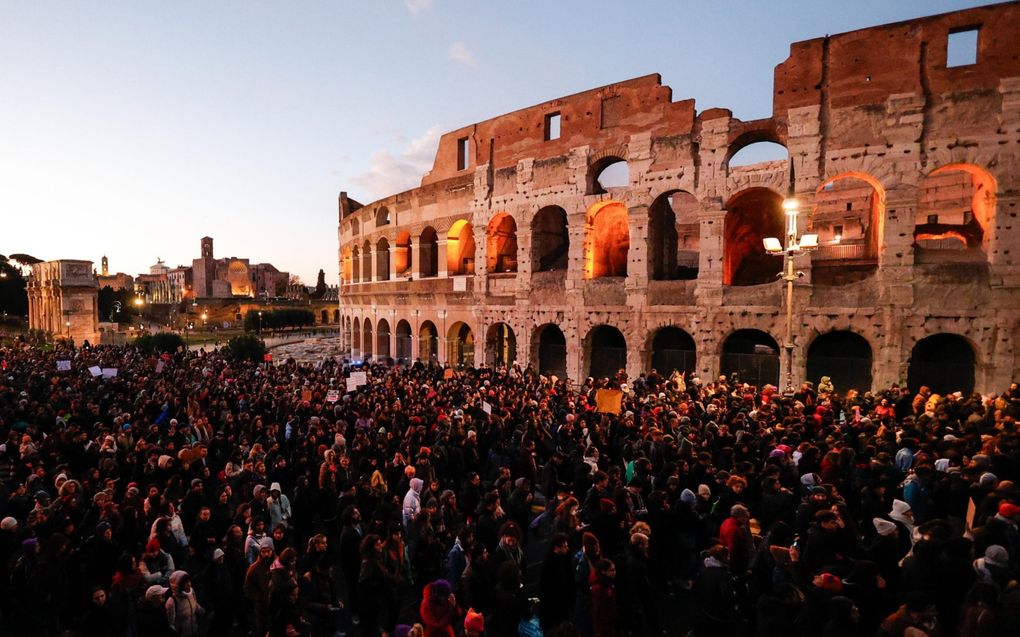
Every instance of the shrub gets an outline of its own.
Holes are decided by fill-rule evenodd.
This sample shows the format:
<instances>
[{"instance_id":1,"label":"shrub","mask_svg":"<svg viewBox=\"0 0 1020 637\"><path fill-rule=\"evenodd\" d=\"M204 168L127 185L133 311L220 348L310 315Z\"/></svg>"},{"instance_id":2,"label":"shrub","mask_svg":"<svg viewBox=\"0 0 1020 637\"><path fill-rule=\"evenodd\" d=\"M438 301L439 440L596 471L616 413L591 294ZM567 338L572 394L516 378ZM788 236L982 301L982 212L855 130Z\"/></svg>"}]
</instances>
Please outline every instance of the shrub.
<instances>
[{"instance_id":1,"label":"shrub","mask_svg":"<svg viewBox=\"0 0 1020 637\"><path fill-rule=\"evenodd\" d=\"M159 332L152 334L145 334L135 339L133 344L142 350L147 353L165 353L163 352L175 353L180 349L185 347L185 341L177 334L166 332Z\"/></svg>"},{"instance_id":2,"label":"shrub","mask_svg":"<svg viewBox=\"0 0 1020 637\"><path fill-rule=\"evenodd\" d=\"M243 334L232 337L228 342L226 346L227 355L235 361L250 360L256 362L262 362L264 354L266 353L267 349L263 341L256 336L247 334Z\"/></svg>"}]
</instances>

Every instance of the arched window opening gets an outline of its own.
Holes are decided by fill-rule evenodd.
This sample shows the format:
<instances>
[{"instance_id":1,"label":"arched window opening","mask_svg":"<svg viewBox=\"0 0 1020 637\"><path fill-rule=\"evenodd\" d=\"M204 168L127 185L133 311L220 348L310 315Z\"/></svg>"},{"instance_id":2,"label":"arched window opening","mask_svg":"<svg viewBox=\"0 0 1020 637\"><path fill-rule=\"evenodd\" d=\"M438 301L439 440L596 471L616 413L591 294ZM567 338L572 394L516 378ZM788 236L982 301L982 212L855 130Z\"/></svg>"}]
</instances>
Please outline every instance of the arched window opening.
<instances>
[{"instance_id":1,"label":"arched window opening","mask_svg":"<svg viewBox=\"0 0 1020 637\"><path fill-rule=\"evenodd\" d=\"M385 319L380 319L376 325L377 339L376 352L378 360L384 361L390 357L390 335L391 337L389 322Z\"/></svg>"},{"instance_id":2,"label":"arched window opening","mask_svg":"<svg viewBox=\"0 0 1020 637\"><path fill-rule=\"evenodd\" d=\"M397 236L394 253L395 265L395 270L397 275L405 275L410 273L412 264L412 253L410 232L404 231Z\"/></svg>"},{"instance_id":3,"label":"arched window opening","mask_svg":"<svg viewBox=\"0 0 1020 637\"><path fill-rule=\"evenodd\" d=\"M372 263L372 247L370 242L366 239L362 247L362 258L361 271L364 282L373 282Z\"/></svg>"},{"instance_id":4,"label":"arched window opening","mask_svg":"<svg viewBox=\"0 0 1020 637\"><path fill-rule=\"evenodd\" d=\"M397 323L396 332L396 363L403 365L411 363L413 347L412 328L407 320L402 319Z\"/></svg>"},{"instance_id":5,"label":"arched window opening","mask_svg":"<svg viewBox=\"0 0 1020 637\"><path fill-rule=\"evenodd\" d=\"M588 368L590 376L597 378L606 377L613 378L622 370L626 369L627 349L626 341L620 330L611 326L603 325L594 328L589 334L587 339L589 363Z\"/></svg>"},{"instance_id":6,"label":"arched window opening","mask_svg":"<svg viewBox=\"0 0 1020 637\"><path fill-rule=\"evenodd\" d=\"M375 222L377 227L381 227L391 224L390 213L387 207L383 206L377 210Z\"/></svg>"},{"instance_id":7,"label":"arched window opening","mask_svg":"<svg viewBox=\"0 0 1020 637\"><path fill-rule=\"evenodd\" d=\"M424 362L438 362L438 331L435 325L430 321L426 320L421 325L419 331L419 359Z\"/></svg>"},{"instance_id":8,"label":"arched window opening","mask_svg":"<svg viewBox=\"0 0 1020 637\"><path fill-rule=\"evenodd\" d=\"M968 396L974 390L976 357L974 349L968 340L956 334L940 333L922 339L913 347L908 368L908 385L911 391L916 393L923 387L927 387L931 392L942 395L958 391Z\"/></svg>"},{"instance_id":9,"label":"arched window opening","mask_svg":"<svg viewBox=\"0 0 1020 637\"><path fill-rule=\"evenodd\" d=\"M328 310L323 309L320 313L320 323L323 325L328 325L329 321Z\"/></svg>"},{"instance_id":10,"label":"arched window opening","mask_svg":"<svg viewBox=\"0 0 1020 637\"><path fill-rule=\"evenodd\" d=\"M351 283L352 268L351 257L351 251L350 246L345 246L343 249L341 263L341 270L340 275L342 283L347 284Z\"/></svg>"},{"instance_id":11,"label":"arched window opening","mask_svg":"<svg viewBox=\"0 0 1020 637\"><path fill-rule=\"evenodd\" d=\"M335 324L339 324L340 322L340 310L336 308L333 312L333 323Z\"/></svg>"},{"instance_id":12,"label":"arched window opening","mask_svg":"<svg viewBox=\"0 0 1020 637\"><path fill-rule=\"evenodd\" d=\"M504 213L496 216L490 221L487 230L487 243L486 247L487 263L487 269L489 273L508 273L517 272L518 261L517 254L518 247L517 240L517 228L515 220L511 215Z\"/></svg>"},{"instance_id":13,"label":"arched window opening","mask_svg":"<svg viewBox=\"0 0 1020 637\"><path fill-rule=\"evenodd\" d=\"M585 278L627 277L628 254L630 238L628 220L628 210L623 203L611 200L595 204L588 210L588 224L589 228L586 249Z\"/></svg>"},{"instance_id":14,"label":"arched window opening","mask_svg":"<svg viewBox=\"0 0 1020 637\"><path fill-rule=\"evenodd\" d=\"M537 359L539 363L539 372L545 376L554 375L561 377L566 376L566 360L567 354L566 339L561 329L556 324L545 324L535 331L535 341L537 349Z\"/></svg>"},{"instance_id":15,"label":"arched window opening","mask_svg":"<svg viewBox=\"0 0 1020 637\"><path fill-rule=\"evenodd\" d=\"M732 154L728 162L730 168L755 165L775 161L786 161L789 157L789 153L786 147L778 143L770 141L759 141L745 145Z\"/></svg>"},{"instance_id":16,"label":"arched window opening","mask_svg":"<svg viewBox=\"0 0 1020 637\"><path fill-rule=\"evenodd\" d=\"M880 233L880 225L884 216L884 191L878 181L865 173L847 173L828 180L816 192L811 222L812 232L818 235L819 247L811 253L812 265L812 282L817 285L840 285L863 280L877 271L878 240Z\"/></svg>"},{"instance_id":17,"label":"arched window opening","mask_svg":"<svg viewBox=\"0 0 1020 637\"><path fill-rule=\"evenodd\" d=\"M807 359L807 379L818 385L823 376L828 376L837 392L844 394L851 389L855 389L862 393L870 391L872 380L872 349L868 341L861 335L848 331L834 331L820 336L814 340L808 350Z\"/></svg>"},{"instance_id":18,"label":"arched window opening","mask_svg":"<svg viewBox=\"0 0 1020 637\"><path fill-rule=\"evenodd\" d=\"M995 221L996 197L996 184L992 175L982 168L968 164L953 164L935 170L922 181L915 223L914 240L917 263L978 262L986 262Z\"/></svg>"},{"instance_id":19,"label":"arched window opening","mask_svg":"<svg viewBox=\"0 0 1020 637\"><path fill-rule=\"evenodd\" d=\"M472 224L466 220L458 220L451 228L447 237L447 267L449 276L474 275L475 247Z\"/></svg>"},{"instance_id":20,"label":"arched window opening","mask_svg":"<svg viewBox=\"0 0 1020 637\"><path fill-rule=\"evenodd\" d=\"M668 326L659 330L652 341L652 352L651 367L664 376L669 377L675 370L684 374L694 372L696 368L696 346L694 340L685 330L672 326Z\"/></svg>"},{"instance_id":21,"label":"arched window opening","mask_svg":"<svg viewBox=\"0 0 1020 637\"><path fill-rule=\"evenodd\" d=\"M352 237L356 237L360 235L360 224L357 218L354 218L351 223L351 227Z\"/></svg>"},{"instance_id":22,"label":"arched window opening","mask_svg":"<svg viewBox=\"0 0 1020 637\"><path fill-rule=\"evenodd\" d=\"M373 360L373 349L374 341L372 324L370 320L366 318L363 324L363 360L367 362Z\"/></svg>"},{"instance_id":23,"label":"arched window opening","mask_svg":"<svg viewBox=\"0 0 1020 637\"><path fill-rule=\"evenodd\" d=\"M516 337L511 327L503 321L489 327L486 336L486 364L494 367L511 366L516 359Z\"/></svg>"},{"instance_id":24,"label":"arched window opening","mask_svg":"<svg viewBox=\"0 0 1020 637\"><path fill-rule=\"evenodd\" d=\"M629 167L627 162L619 157L606 157L592 164L589 170L589 183L588 194L606 194L610 188L620 188L629 186Z\"/></svg>"},{"instance_id":25,"label":"arched window opening","mask_svg":"<svg viewBox=\"0 0 1020 637\"><path fill-rule=\"evenodd\" d=\"M766 188L752 188L736 194L727 204L724 231L724 284L736 286L759 285L775 281L782 268L782 259L765 252L762 241L766 237L783 237L785 232L781 196Z\"/></svg>"},{"instance_id":26,"label":"arched window opening","mask_svg":"<svg viewBox=\"0 0 1020 637\"><path fill-rule=\"evenodd\" d=\"M360 251L358 246L354 246L351 253L351 283L359 283L361 279L360 273L361 271L361 264Z\"/></svg>"},{"instance_id":27,"label":"arched window opening","mask_svg":"<svg viewBox=\"0 0 1020 637\"><path fill-rule=\"evenodd\" d=\"M379 239L376 245L376 279L382 281L386 281L390 280L390 255L389 244L386 238L384 237Z\"/></svg>"},{"instance_id":28,"label":"arched window opening","mask_svg":"<svg viewBox=\"0 0 1020 637\"><path fill-rule=\"evenodd\" d=\"M697 278L699 262L700 229L697 215L699 207L697 199L688 192L675 191L658 196L649 208L649 225L648 232L649 254L649 274L653 280L688 280Z\"/></svg>"},{"instance_id":29,"label":"arched window opening","mask_svg":"<svg viewBox=\"0 0 1020 637\"><path fill-rule=\"evenodd\" d=\"M778 386L780 374L779 344L768 333L754 329L742 329L731 333L723 343L720 369L722 374L727 375L736 382L747 383L760 388L766 384Z\"/></svg>"},{"instance_id":30,"label":"arched window opening","mask_svg":"<svg viewBox=\"0 0 1020 637\"><path fill-rule=\"evenodd\" d=\"M353 359L360 360L361 358L361 346L362 338L361 323L359 318L355 318L353 322L352 333L352 346L351 351Z\"/></svg>"},{"instance_id":31,"label":"arched window opening","mask_svg":"<svg viewBox=\"0 0 1020 637\"><path fill-rule=\"evenodd\" d=\"M465 323L461 322L457 322L450 327L447 336L447 362L452 365L457 366L474 366L474 336L470 327Z\"/></svg>"},{"instance_id":32,"label":"arched window opening","mask_svg":"<svg viewBox=\"0 0 1020 637\"><path fill-rule=\"evenodd\" d=\"M568 267L569 239L567 215L563 208L556 206L548 206L539 210L532 222L532 251L531 258L533 271L539 272L558 271L566 271Z\"/></svg>"},{"instance_id":33,"label":"arched window opening","mask_svg":"<svg viewBox=\"0 0 1020 637\"><path fill-rule=\"evenodd\" d=\"M419 241L419 273L421 278L437 277L438 273L438 236L434 228L430 227L426 227L421 233Z\"/></svg>"}]
</instances>

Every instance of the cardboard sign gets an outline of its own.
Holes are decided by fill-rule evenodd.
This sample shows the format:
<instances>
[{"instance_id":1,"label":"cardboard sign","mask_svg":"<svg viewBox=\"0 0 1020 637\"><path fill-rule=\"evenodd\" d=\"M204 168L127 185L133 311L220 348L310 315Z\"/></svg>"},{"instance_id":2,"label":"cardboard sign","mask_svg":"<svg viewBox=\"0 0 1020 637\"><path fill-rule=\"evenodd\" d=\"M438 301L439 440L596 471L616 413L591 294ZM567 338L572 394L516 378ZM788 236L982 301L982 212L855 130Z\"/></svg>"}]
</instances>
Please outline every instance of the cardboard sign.
<instances>
[{"instance_id":1,"label":"cardboard sign","mask_svg":"<svg viewBox=\"0 0 1020 637\"><path fill-rule=\"evenodd\" d=\"M363 371L359 371L357 372L351 372L347 380L347 391L354 391L359 387L367 384L367 373Z\"/></svg>"},{"instance_id":2,"label":"cardboard sign","mask_svg":"<svg viewBox=\"0 0 1020 637\"><path fill-rule=\"evenodd\" d=\"M165 367L165 363L161 360L156 363L155 372L156 374L160 374L163 370Z\"/></svg>"},{"instance_id":3,"label":"cardboard sign","mask_svg":"<svg viewBox=\"0 0 1020 637\"><path fill-rule=\"evenodd\" d=\"M102 374L103 378L113 378L117 377L118 373L118 368L102 368Z\"/></svg>"},{"instance_id":4,"label":"cardboard sign","mask_svg":"<svg viewBox=\"0 0 1020 637\"><path fill-rule=\"evenodd\" d=\"M71 371L71 360L59 360L55 362L57 371Z\"/></svg>"},{"instance_id":5,"label":"cardboard sign","mask_svg":"<svg viewBox=\"0 0 1020 637\"><path fill-rule=\"evenodd\" d=\"M623 392L619 390L609 389L599 389L596 393L596 411L599 413L610 413L618 415L621 413Z\"/></svg>"},{"instance_id":6,"label":"cardboard sign","mask_svg":"<svg viewBox=\"0 0 1020 637\"><path fill-rule=\"evenodd\" d=\"M312 400L313 394L310 389L303 390L301 395L302 397L302 401L306 402L310 402Z\"/></svg>"},{"instance_id":7,"label":"cardboard sign","mask_svg":"<svg viewBox=\"0 0 1020 637\"><path fill-rule=\"evenodd\" d=\"M451 368L449 368L444 371L444 379L450 379L454 377L455 376L455 372L456 371Z\"/></svg>"},{"instance_id":8,"label":"cardboard sign","mask_svg":"<svg viewBox=\"0 0 1020 637\"><path fill-rule=\"evenodd\" d=\"M339 401L339 390L332 389L327 392L326 399L327 402L334 403Z\"/></svg>"},{"instance_id":9,"label":"cardboard sign","mask_svg":"<svg viewBox=\"0 0 1020 637\"><path fill-rule=\"evenodd\" d=\"M490 416L492 412L492 408L491 404L486 401L482 401L482 407L483 411Z\"/></svg>"},{"instance_id":10,"label":"cardboard sign","mask_svg":"<svg viewBox=\"0 0 1020 637\"><path fill-rule=\"evenodd\" d=\"M103 374L103 370L98 366L92 366L87 369L93 377L98 377Z\"/></svg>"}]
</instances>

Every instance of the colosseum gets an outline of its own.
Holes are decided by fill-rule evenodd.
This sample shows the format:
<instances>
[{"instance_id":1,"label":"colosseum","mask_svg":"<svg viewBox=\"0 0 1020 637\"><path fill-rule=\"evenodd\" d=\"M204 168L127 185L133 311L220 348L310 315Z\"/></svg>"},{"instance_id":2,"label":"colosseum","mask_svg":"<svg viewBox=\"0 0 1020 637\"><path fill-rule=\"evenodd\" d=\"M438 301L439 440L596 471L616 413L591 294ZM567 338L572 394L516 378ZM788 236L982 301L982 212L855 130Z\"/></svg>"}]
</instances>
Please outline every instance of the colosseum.
<instances>
[{"instance_id":1,"label":"colosseum","mask_svg":"<svg viewBox=\"0 0 1020 637\"><path fill-rule=\"evenodd\" d=\"M415 189L366 204L339 195L339 254L343 345L354 360L435 361L449 365L520 364L577 380L625 369L631 377L650 370L685 370L704 378L735 373L748 382L783 384L788 356L795 382L829 375L839 389L929 384L939 391L1001 391L1020 369L1020 222L1017 218L1020 180L1020 3L1006 3L796 42L774 72L772 117L742 122L723 107L697 111L693 100L677 100L654 74L552 100L446 133L440 140L432 169ZM784 257L766 252L762 239L775 236L785 243L791 218L797 234L817 235L818 248L795 257L792 340L788 342ZM762 141L786 147L784 159L730 166L736 153ZM797 212L788 215L782 204L797 201ZM961 59L948 55L950 46L962 46Z\"/></svg>"}]
</instances>

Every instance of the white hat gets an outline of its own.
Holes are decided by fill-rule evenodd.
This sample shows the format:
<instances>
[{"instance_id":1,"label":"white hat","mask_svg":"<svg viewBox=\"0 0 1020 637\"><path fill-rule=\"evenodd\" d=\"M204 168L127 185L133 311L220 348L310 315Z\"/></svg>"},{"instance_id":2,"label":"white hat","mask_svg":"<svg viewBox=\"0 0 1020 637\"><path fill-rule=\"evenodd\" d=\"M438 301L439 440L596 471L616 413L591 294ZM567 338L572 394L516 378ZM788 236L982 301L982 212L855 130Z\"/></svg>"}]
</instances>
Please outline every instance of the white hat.
<instances>
[{"instance_id":1,"label":"white hat","mask_svg":"<svg viewBox=\"0 0 1020 637\"><path fill-rule=\"evenodd\" d=\"M907 502L898 499L894 499L892 507L892 513L900 515L904 514L911 511L911 506Z\"/></svg>"},{"instance_id":2,"label":"white hat","mask_svg":"<svg viewBox=\"0 0 1020 637\"><path fill-rule=\"evenodd\" d=\"M16 529L18 525L18 521L13 517L8 516L4 518L0 523L0 530L6 531L10 531Z\"/></svg>"},{"instance_id":3,"label":"white hat","mask_svg":"<svg viewBox=\"0 0 1020 637\"><path fill-rule=\"evenodd\" d=\"M212 558L215 560L220 558L224 556L225 554L223 550L219 548L218 548L213 551Z\"/></svg>"},{"instance_id":4,"label":"white hat","mask_svg":"<svg viewBox=\"0 0 1020 637\"><path fill-rule=\"evenodd\" d=\"M270 488L270 492L277 491L277 492L281 491L281 486L279 482L272 482Z\"/></svg>"},{"instance_id":5,"label":"white hat","mask_svg":"<svg viewBox=\"0 0 1020 637\"><path fill-rule=\"evenodd\" d=\"M145 595L145 599L149 601L153 601L160 598L164 597L169 589L165 587L158 585L152 585L146 590Z\"/></svg>"},{"instance_id":6,"label":"white hat","mask_svg":"<svg viewBox=\"0 0 1020 637\"><path fill-rule=\"evenodd\" d=\"M275 550L275 546L272 538L268 537L265 537L260 540L259 545L260 550L268 548L268 549Z\"/></svg>"},{"instance_id":7,"label":"white hat","mask_svg":"<svg viewBox=\"0 0 1020 637\"><path fill-rule=\"evenodd\" d=\"M880 536L889 536L896 533L897 527L893 522L877 517L873 518L873 525Z\"/></svg>"}]
</instances>

